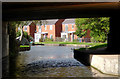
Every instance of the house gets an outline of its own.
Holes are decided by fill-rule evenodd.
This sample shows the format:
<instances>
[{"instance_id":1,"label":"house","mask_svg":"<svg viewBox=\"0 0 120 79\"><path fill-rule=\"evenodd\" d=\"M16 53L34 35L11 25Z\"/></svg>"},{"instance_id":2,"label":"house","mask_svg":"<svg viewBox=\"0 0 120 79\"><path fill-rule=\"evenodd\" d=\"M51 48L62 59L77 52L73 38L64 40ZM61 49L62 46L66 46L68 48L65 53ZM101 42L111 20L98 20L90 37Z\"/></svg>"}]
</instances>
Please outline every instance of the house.
<instances>
[{"instance_id":1,"label":"house","mask_svg":"<svg viewBox=\"0 0 120 79\"><path fill-rule=\"evenodd\" d=\"M63 23L62 24L61 38L65 41L73 41L74 39L78 39L78 36L74 34L77 28L76 27L75 23L75 19L65 19Z\"/></svg>"},{"instance_id":2,"label":"house","mask_svg":"<svg viewBox=\"0 0 120 79\"><path fill-rule=\"evenodd\" d=\"M41 38L45 39L46 38L53 39L55 41L59 38L61 37L62 23L64 20L65 19L54 19L50 20L41 20L42 24L41 25L39 24L36 25L32 22L31 22L27 25L23 27L23 31L26 31L28 34L29 35L33 37L35 42L39 42L40 37Z\"/></svg>"},{"instance_id":3,"label":"house","mask_svg":"<svg viewBox=\"0 0 120 79\"><path fill-rule=\"evenodd\" d=\"M29 35L33 37L34 39L34 34L36 31L36 24L32 22L29 23L29 24L23 27L23 31L26 31L28 34Z\"/></svg>"},{"instance_id":4,"label":"house","mask_svg":"<svg viewBox=\"0 0 120 79\"><path fill-rule=\"evenodd\" d=\"M46 38L53 39L55 41L59 38L61 37L62 25L62 21L63 23L64 19L53 19L51 20L42 20L42 25L36 25L36 33L34 33L35 38L35 42L39 42L40 37L41 38L45 39Z\"/></svg>"},{"instance_id":5,"label":"house","mask_svg":"<svg viewBox=\"0 0 120 79\"><path fill-rule=\"evenodd\" d=\"M90 42L90 37L91 39L90 34L90 30L87 30L87 35L84 37L80 38L76 35L75 34L75 33L77 29L77 28L75 24L75 19L65 19L63 23L62 21L62 27L61 38L65 41L71 41L72 42L74 40L78 40L79 38L80 42Z\"/></svg>"},{"instance_id":6,"label":"house","mask_svg":"<svg viewBox=\"0 0 120 79\"><path fill-rule=\"evenodd\" d=\"M70 41L72 42L74 40L79 40L77 39L82 40L79 42L90 42L90 30L87 31L87 35L85 37L79 38L76 34L75 36L76 29L77 31L77 28L75 24L75 19L52 19L50 20L41 20L41 24L38 24L36 25L32 22L28 24L29 25L23 27L23 31L29 32L28 33L28 35L30 35L34 38L34 42L39 42L41 38L46 39L46 38L53 39L53 41L63 41L61 40L66 41Z\"/></svg>"}]
</instances>

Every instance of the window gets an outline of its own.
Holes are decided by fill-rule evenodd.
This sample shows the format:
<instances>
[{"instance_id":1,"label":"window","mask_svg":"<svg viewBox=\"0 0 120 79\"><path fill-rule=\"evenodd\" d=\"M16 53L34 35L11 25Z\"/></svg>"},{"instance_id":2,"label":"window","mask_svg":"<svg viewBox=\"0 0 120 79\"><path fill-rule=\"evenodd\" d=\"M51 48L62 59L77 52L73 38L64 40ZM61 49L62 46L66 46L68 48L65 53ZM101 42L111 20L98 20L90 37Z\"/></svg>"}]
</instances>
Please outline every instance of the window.
<instances>
[{"instance_id":1,"label":"window","mask_svg":"<svg viewBox=\"0 0 120 79\"><path fill-rule=\"evenodd\" d=\"M52 30L52 25L50 25L50 30Z\"/></svg>"},{"instance_id":2,"label":"window","mask_svg":"<svg viewBox=\"0 0 120 79\"><path fill-rule=\"evenodd\" d=\"M39 26L39 32L41 32L41 26Z\"/></svg>"},{"instance_id":3,"label":"window","mask_svg":"<svg viewBox=\"0 0 120 79\"><path fill-rule=\"evenodd\" d=\"M74 29L74 25L72 23L72 29Z\"/></svg>"},{"instance_id":4,"label":"window","mask_svg":"<svg viewBox=\"0 0 120 79\"><path fill-rule=\"evenodd\" d=\"M27 26L24 26L24 31L27 31Z\"/></svg>"},{"instance_id":5,"label":"window","mask_svg":"<svg viewBox=\"0 0 120 79\"><path fill-rule=\"evenodd\" d=\"M45 31L47 29L47 25L45 25Z\"/></svg>"},{"instance_id":6,"label":"window","mask_svg":"<svg viewBox=\"0 0 120 79\"><path fill-rule=\"evenodd\" d=\"M65 31L68 31L68 25L65 25Z\"/></svg>"}]
</instances>

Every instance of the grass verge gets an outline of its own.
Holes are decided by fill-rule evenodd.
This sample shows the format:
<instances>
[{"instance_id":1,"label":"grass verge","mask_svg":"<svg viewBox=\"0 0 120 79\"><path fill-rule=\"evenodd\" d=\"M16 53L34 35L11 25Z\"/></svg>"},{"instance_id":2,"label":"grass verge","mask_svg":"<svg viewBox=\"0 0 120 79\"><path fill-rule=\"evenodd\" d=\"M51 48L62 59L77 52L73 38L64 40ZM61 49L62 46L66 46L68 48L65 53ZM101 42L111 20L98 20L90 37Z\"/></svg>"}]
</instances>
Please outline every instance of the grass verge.
<instances>
[{"instance_id":1,"label":"grass verge","mask_svg":"<svg viewBox=\"0 0 120 79\"><path fill-rule=\"evenodd\" d=\"M106 43L87 43L81 42L83 43L77 42L35 42L35 44L73 44L84 45L88 45L92 46L104 44Z\"/></svg>"},{"instance_id":2,"label":"grass verge","mask_svg":"<svg viewBox=\"0 0 120 79\"><path fill-rule=\"evenodd\" d=\"M20 45L20 48L27 47L31 47L28 45Z\"/></svg>"},{"instance_id":3,"label":"grass verge","mask_svg":"<svg viewBox=\"0 0 120 79\"><path fill-rule=\"evenodd\" d=\"M78 50L83 50L90 49L94 50L100 48L107 47L107 43L101 43L103 44L99 43L101 44L92 45L92 47L83 48L75 49Z\"/></svg>"},{"instance_id":4,"label":"grass verge","mask_svg":"<svg viewBox=\"0 0 120 79\"><path fill-rule=\"evenodd\" d=\"M72 44L83 45L87 45L92 47L87 47L88 50L89 49L95 49L105 47L107 46L107 43L89 43L81 42L83 43L77 42L53 42L49 41L51 42L35 42L35 44ZM79 49L75 49L78 50L85 50L86 48L81 48Z\"/></svg>"}]
</instances>

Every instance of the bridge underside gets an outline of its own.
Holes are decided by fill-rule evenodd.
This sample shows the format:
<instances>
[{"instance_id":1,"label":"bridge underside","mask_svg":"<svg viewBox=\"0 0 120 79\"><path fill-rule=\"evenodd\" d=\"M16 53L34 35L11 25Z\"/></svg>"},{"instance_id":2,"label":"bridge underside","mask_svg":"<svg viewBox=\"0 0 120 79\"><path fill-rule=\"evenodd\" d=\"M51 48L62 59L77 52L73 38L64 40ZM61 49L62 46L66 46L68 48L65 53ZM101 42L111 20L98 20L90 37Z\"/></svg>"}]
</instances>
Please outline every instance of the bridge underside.
<instances>
[{"instance_id":1,"label":"bridge underside","mask_svg":"<svg viewBox=\"0 0 120 79\"><path fill-rule=\"evenodd\" d=\"M31 2L27 3L28 2L20 3L9 3L5 2L2 4L3 12L3 20L11 21L13 20L17 21L15 20L32 20L49 19L54 19L59 18L57 19L61 18L59 19L66 18L72 18L89 17L99 17L103 16L108 17L116 15L119 15L120 5L119 7L120 3L119 2L113 3L104 3L106 2L99 3L93 2L95 3L89 2L90 3L86 2L50 2L45 3L41 2L42 3L38 2L33 2L35 3Z\"/></svg>"},{"instance_id":2,"label":"bridge underside","mask_svg":"<svg viewBox=\"0 0 120 79\"><path fill-rule=\"evenodd\" d=\"M50 19L58 19L73 18L77 18L100 17L111 17L110 20L110 32L108 36L108 50L116 51L120 52L120 45L119 36L120 32L118 28L119 28L120 24L119 25L120 11L120 2L111 2L113 3L104 2L100 3L94 2L95 3L89 2L90 3L86 2L62 2L56 3L58 2L42 3L36 2L36 3L31 2L27 3L9 3L5 2L2 4L3 12L3 21L16 21L20 20L22 21L29 20L33 20Z\"/></svg>"}]
</instances>

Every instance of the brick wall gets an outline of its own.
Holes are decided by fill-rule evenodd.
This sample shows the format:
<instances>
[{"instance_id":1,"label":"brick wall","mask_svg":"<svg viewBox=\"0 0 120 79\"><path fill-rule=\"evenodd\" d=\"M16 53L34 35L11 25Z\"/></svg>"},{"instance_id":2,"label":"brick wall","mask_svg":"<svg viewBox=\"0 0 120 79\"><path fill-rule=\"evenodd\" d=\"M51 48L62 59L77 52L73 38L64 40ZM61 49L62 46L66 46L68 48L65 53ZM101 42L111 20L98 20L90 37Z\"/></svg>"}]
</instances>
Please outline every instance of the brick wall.
<instances>
[{"instance_id":1,"label":"brick wall","mask_svg":"<svg viewBox=\"0 0 120 79\"><path fill-rule=\"evenodd\" d=\"M68 27L68 31L76 31L77 29L76 25L74 24L68 24L67 23ZM84 39L88 38L88 40L86 42L90 42L90 37L91 39L90 34L90 30L87 30L87 35L84 37L81 38ZM65 31L65 26L66 24L64 24L62 24L62 31ZM77 39L78 37L78 36L74 34L74 39ZM72 25L74 25L74 28L72 28ZM85 40L83 41L85 42Z\"/></svg>"},{"instance_id":2,"label":"brick wall","mask_svg":"<svg viewBox=\"0 0 120 79\"><path fill-rule=\"evenodd\" d=\"M32 22L29 26L29 35L31 35L34 39L34 34L36 29L36 25Z\"/></svg>"},{"instance_id":3,"label":"brick wall","mask_svg":"<svg viewBox=\"0 0 120 79\"><path fill-rule=\"evenodd\" d=\"M55 37L61 37L62 27L62 22L66 19L59 19L55 24Z\"/></svg>"},{"instance_id":4,"label":"brick wall","mask_svg":"<svg viewBox=\"0 0 120 79\"><path fill-rule=\"evenodd\" d=\"M67 23L68 27L68 31L76 31L76 29L77 29L75 24L68 24ZM65 31L65 26L66 24L63 24L62 25L62 31ZM72 25L75 27L72 29Z\"/></svg>"},{"instance_id":5,"label":"brick wall","mask_svg":"<svg viewBox=\"0 0 120 79\"><path fill-rule=\"evenodd\" d=\"M75 24L68 24L67 23L68 27L68 31L76 31L76 29L77 29ZM62 25L62 31L65 31L65 26L66 24L63 24ZM78 36L74 34L74 39L77 39L78 37ZM73 28L72 29L72 25L75 27Z\"/></svg>"},{"instance_id":6,"label":"brick wall","mask_svg":"<svg viewBox=\"0 0 120 79\"><path fill-rule=\"evenodd\" d=\"M47 37L50 38L50 35L53 35L53 39L55 39L55 25L51 25L52 27L52 30L50 30L50 25L47 25L46 24L46 29L45 31L45 26L43 25L40 27L42 28L41 32L48 32ZM37 30L38 33L39 29L38 31L39 27L38 25L36 30Z\"/></svg>"}]
</instances>

